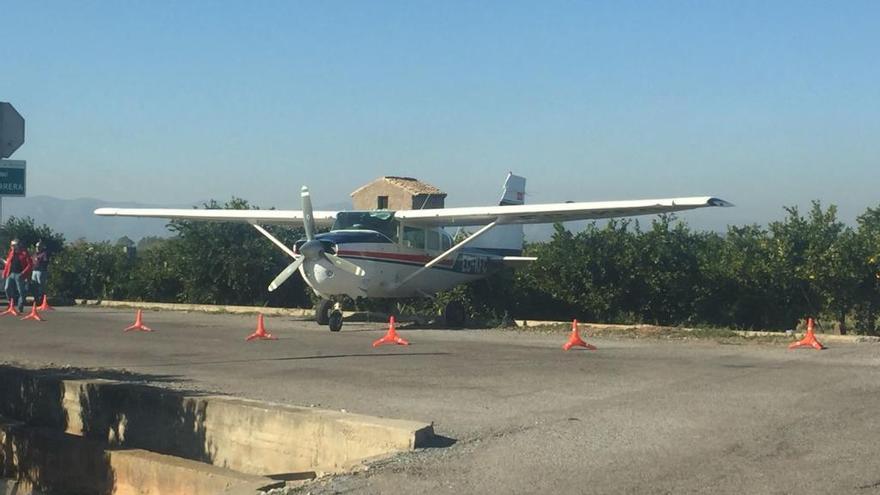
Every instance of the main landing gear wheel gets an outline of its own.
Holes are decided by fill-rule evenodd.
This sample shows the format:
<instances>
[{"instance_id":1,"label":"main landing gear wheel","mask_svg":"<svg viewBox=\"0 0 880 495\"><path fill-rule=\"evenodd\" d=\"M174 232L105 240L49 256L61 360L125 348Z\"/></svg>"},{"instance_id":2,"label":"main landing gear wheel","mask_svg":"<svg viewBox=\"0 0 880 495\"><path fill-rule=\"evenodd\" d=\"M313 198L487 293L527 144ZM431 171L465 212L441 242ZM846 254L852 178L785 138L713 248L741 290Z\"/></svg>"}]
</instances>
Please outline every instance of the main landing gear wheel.
<instances>
[{"instance_id":1,"label":"main landing gear wheel","mask_svg":"<svg viewBox=\"0 0 880 495\"><path fill-rule=\"evenodd\" d=\"M458 301L452 301L447 303L444 309L443 314L446 325L452 328L460 328L464 326L466 316L465 309L462 303Z\"/></svg>"},{"instance_id":2,"label":"main landing gear wheel","mask_svg":"<svg viewBox=\"0 0 880 495\"><path fill-rule=\"evenodd\" d=\"M329 314L329 328L331 332L336 332L340 331L343 325L343 316L341 311L335 310Z\"/></svg>"},{"instance_id":3,"label":"main landing gear wheel","mask_svg":"<svg viewBox=\"0 0 880 495\"><path fill-rule=\"evenodd\" d=\"M327 299L322 299L315 305L315 320L317 324L322 325L329 325L329 316L334 304L333 302Z\"/></svg>"}]
</instances>

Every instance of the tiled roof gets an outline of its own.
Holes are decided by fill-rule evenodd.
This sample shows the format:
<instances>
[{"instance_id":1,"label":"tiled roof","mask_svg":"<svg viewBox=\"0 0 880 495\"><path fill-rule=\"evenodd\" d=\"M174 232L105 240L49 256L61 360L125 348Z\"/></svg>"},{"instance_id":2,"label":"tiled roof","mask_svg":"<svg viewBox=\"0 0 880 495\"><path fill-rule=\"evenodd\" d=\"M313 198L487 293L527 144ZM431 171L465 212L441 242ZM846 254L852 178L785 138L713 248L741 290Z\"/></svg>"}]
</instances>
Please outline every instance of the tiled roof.
<instances>
[{"instance_id":1,"label":"tiled roof","mask_svg":"<svg viewBox=\"0 0 880 495\"><path fill-rule=\"evenodd\" d=\"M386 176L382 178L388 182L403 188L414 194L427 194L438 195L445 194L435 186L419 181L416 179L408 177Z\"/></svg>"},{"instance_id":2,"label":"tiled roof","mask_svg":"<svg viewBox=\"0 0 880 495\"><path fill-rule=\"evenodd\" d=\"M385 176L355 190L351 195L354 196L366 187L381 180L387 182L404 189L409 192L416 195L422 194L439 195L446 196L446 194L434 186L417 180L417 179L408 177L390 176Z\"/></svg>"}]
</instances>

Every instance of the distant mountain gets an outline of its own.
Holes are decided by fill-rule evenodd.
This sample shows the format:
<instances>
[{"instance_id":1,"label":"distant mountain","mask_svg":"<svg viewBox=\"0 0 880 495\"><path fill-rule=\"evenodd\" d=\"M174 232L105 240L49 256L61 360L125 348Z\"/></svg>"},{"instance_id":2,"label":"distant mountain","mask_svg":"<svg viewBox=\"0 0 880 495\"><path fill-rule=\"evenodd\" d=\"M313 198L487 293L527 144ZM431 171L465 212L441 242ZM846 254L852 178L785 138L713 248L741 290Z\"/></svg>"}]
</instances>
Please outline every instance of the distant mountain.
<instances>
[{"instance_id":1,"label":"distant mountain","mask_svg":"<svg viewBox=\"0 0 880 495\"><path fill-rule=\"evenodd\" d=\"M32 217L38 226L45 224L55 231L63 234L68 242L84 237L88 241L116 240L125 235L135 241L147 236L157 236L166 237L172 235L166 228L167 221L162 219L112 218L95 216L94 210L101 207L131 207L135 208L168 207L167 205L153 205L130 202L109 202L91 198L63 199L47 196L34 196L23 198L4 198L2 208L3 220L11 216L20 217Z\"/></svg>"}]
</instances>

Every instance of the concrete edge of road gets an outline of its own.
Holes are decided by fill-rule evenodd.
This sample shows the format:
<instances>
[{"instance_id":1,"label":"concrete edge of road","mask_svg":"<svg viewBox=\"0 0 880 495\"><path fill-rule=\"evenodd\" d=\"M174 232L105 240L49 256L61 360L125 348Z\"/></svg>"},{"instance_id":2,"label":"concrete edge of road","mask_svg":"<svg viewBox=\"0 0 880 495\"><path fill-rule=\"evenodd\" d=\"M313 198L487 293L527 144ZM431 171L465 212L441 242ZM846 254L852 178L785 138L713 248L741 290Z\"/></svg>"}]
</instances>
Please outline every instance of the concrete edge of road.
<instances>
[{"instance_id":1,"label":"concrete edge of road","mask_svg":"<svg viewBox=\"0 0 880 495\"><path fill-rule=\"evenodd\" d=\"M668 328L683 331L696 331L698 328L678 327L659 327L655 325L641 324L624 325L620 324L608 324L584 322L579 322L578 327L587 329L594 328L612 330L621 330L659 328ZM880 337L875 336L824 334L816 333L824 341L840 343L880 343ZM804 332L781 332L759 331L730 330L740 336L749 338L764 337L789 337L794 338ZM570 327L571 321L523 320L515 320L516 325L522 328L556 326Z\"/></svg>"},{"instance_id":2,"label":"concrete edge of road","mask_svg":"<svg viewBox=\"0 0 880 495\"><path fill-rule=\"evenodd\" d=\"M262 314L276 316L305 317L313 318L315 314L314 309L294 308L281 308L249 306L166 303L131 301L97 300L87 300L77 299L77 305L98 306L116 308L128 308L154 310L185 311L237 314ZM880 337L873 336L853 335L817 334L829 342L850 343L880 343ZM598 328L614 330L623 330L645 328L658 328L654 325L640 324L628 325L584 322L578 324L584 328ZM386 317L376 313L345 311L343 315L347 321L367 321L384 322ZM571 321L527 320L515 320L516 326L522 328L571 325ZM797 332L791 333L759 331L732 330L736 334L746 338L795 336ZM678 327L668 327L683 331L694 331L696 328Z\"/></svg>"},{"instance_id":3,"label":"concrete edge of road","mask_svg":"<svg viewBox=\"0 0 880 495\"><path fill-rule=\"evenodd\" d=\"M0 464L6 477L4 483L10 491L1 493L48 493L41 490L48 489L51 494L58 488L78 493L129 493L189 493L198 494L237 493L260 494L270 489L288 486L286 482L263 476L241 473L227 468L139 449L116 450L91 439L69 434L46 427L31 427L22 422L0 416L0 438L8 450L0 454Z\"/></svg>"},{"instance_id":4,"label":"concrete edge of road","mask_svg":"<svg viewBox=\"0 0 880 495\"><path fill-rule=\"evenodd\" d=\"M226 314L263 314L267 316L281 316L305 318L314 318L316 310L304 308L285 308L253 306L218 305L150 302L136 301L94 300L80 299L73 300L76 305L149 310L168 311L200 312ZM343 311L344 321L361 322L378 322L387 323L388 315L379 313L363 311Z\"/></svg>"},{"instance_id":5,"label":"concrete edge of road","mask_svg":"<svg viewBox=\"0 0 880 495\"><path fill-rule=\"evenodd\" d=\"M315 313L314 309L294 308L282 308L251 306L194 304L167 303L134 301L96 300L76 299L76 305L97 306L115 308L126 308L154 310L189 311L215 313L246 314L254 314L261 313L265 315L300 317L314 317ZM349 312L343 312L344 316L349 317L363 313Z\"/></svg>"},{"instance_id":6,"label":"concrete edge of road","mask_svg":"<svg viewBox=\"0 0 880 495\"><path fill-rule=\"evenodd\" d=\"M122 490L117 493L227 493L219 488L238 485L250 493L261 487L281 486L266 473L287 473L285 480L294 482L355 470L374 460L429 446L435 437L432 423L357 414L346 411L297 406L249 399L172 390L136 382L70 377L68 372L5 366L0 367L0 475L61 487L79 486L78 492L90 493L89 484L109 482ZM88 470L102 465L109 452L112 470ZM106 479L107 472L116 473L115 479ZM137 487L151 486L150 490L134 491Z\"/></svg>"}]
</instances>

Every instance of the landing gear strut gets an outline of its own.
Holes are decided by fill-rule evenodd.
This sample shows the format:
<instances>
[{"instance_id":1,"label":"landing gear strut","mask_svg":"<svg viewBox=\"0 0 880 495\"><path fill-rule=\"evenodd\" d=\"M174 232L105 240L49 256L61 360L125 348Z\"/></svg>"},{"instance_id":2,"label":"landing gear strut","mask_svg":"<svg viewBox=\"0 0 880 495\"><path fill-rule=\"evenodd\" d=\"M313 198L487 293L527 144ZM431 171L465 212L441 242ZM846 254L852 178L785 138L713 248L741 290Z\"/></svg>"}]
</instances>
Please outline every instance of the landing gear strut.
<instances>
[{"instance_id":1,"label":"landing gear strut","mask_svg":"<svg viewBox=\"0 0 880 495\"><path fill-rule=\"evenodd\" d=\"M459 328L463 327L466 319L466 314L465 309L462 303L458 301L452 301L447 303L443 311L443 315L446 325L452 328Z\"/></svg>"}]
</instances>

